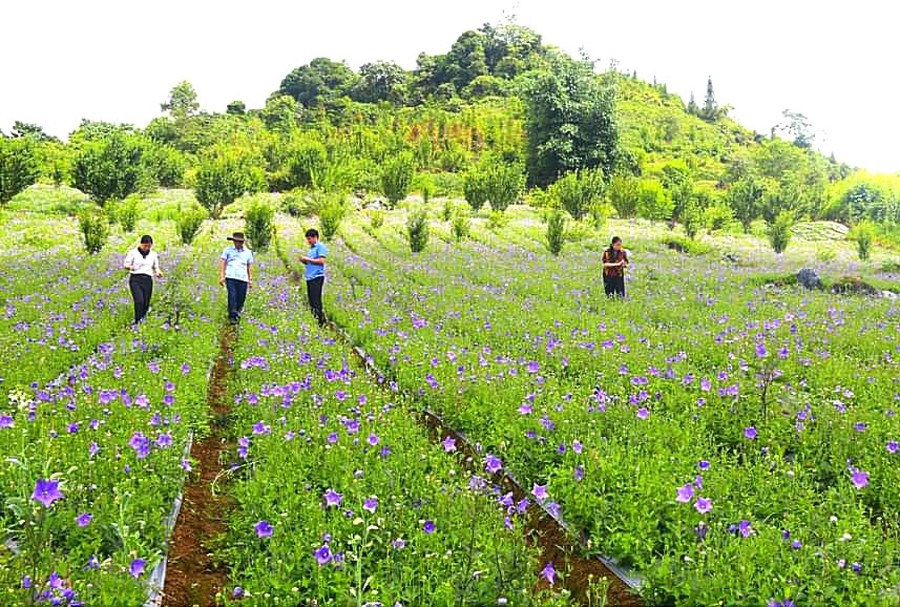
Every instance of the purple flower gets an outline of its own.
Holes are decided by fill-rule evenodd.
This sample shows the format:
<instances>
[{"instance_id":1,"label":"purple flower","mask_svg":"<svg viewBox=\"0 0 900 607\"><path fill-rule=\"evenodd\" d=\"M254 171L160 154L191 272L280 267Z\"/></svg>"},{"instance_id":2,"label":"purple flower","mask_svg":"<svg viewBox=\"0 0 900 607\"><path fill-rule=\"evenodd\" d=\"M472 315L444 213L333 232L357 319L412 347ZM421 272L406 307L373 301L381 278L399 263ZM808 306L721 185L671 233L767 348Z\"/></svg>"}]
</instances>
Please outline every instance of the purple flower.
<instances>
[{"instance_id":1,"label":"purple flower","mask_svg":"<svg viewBox=\"0 0 900 607\"><path fill-rule=\"evenodd\" d=\"M268 434L271 432L271 428L262 421L258 421L253 427L252 431L254 435L259 435Z\"/></svg>"},{"instance_id":2,"label":"purple flower","mask_svg":"<svg viewBox=\"0 0 900 607\"><path fill-rule=\"evenodd\" d=\"M372 433L373 434L370 434L367 440L368 444L372 446L376 446L379 442L380 440L378 436L376 434Z\"/></svg>"},{"instance_id":3,"label":"purple flower","mask_svg":"<svg viewBox=\"0 0 900 607\"><path fill-rule=\"evenodd\" d=\"M869 473L854 468L851 479L853 484L858 490L866 487L869 483Z\"/></svg>"},{"instance_id":4,"label":"purple flower","mask_svg":"<svg viewBox=\"0 0 900 607\"><path fill-rule=\"evenodd\" d=\"M487 472L491 474L495 474L499 473L502 468L502 463L500 459L492 454L487 454L485 458L485 468Z\"/></svg>"},{"instance_id":5,"label":"purple flower","mask_svg":"<svg viewBox=\"0 0 900 607\"><path fill-rule=\"evenodd\" d=\"M891 454L896 454L900 448L900 444L896 441L889 441L886 446L887 452Z\"/></svg>"},{"instance_id":6,"label":"purple flower","mask_svg":"<svg viewBox=\"0 0 900 607\"><path fill-rule=\"evenodd\" d=\"M756 354L758 358L767 358L768 354L766 347L764 343L761 342L756 344Z\"/></svg>"},{"instance_id":7,"label":"purple flower","mask_svg":"<svg viewBox=\"0 0 900 607\"><path fill-rule=\"evenodd\" d=\"M272 536L274 531L272 525L268 521L264 520L260 520L255 526L256 535L260 538L267 538Z\"/></svg>"},{"instance_id":8,"label":"purple flower","mask_svg":"<svg viewBox=\"0 0 900 607\"><path fill-rule=\"evenodd\" d=\"M538 502L542 504L549 496L546 485L540 486L542 485L534 484L533 488L532 493Z\"/></svg>"},{"instance_id":9,"label":"purple flower","mask_svg":"<svg viewBox=\"0 0 900 607\"><path fill-rule=\"evenodd\" d=\"M130 566L130 574L136 579L140 577L144 572L146 565L146 560L138 558L133 560Z\"/></svg>"},{"instance_id":10,"label":"purple flower","mask_svg":"<svg viewBox=\"0 0 900 607\"><path fill-rule=\"evenodd\" d=\"M689 503L693 499L694 495L694 486L690 483L688 483L677 489L677 493L676 502L681 503Z\"/></svg>"},{"instance_id":11,"label":"purple flower","mask_svg":"<svg viewBox=\"0 0 900 607\"><path fill-rule=\"evenodd\" d=\"M798 550L802 548L803 544L798 540L793 540L791 543L791 548L795 550Z\"/></svg>"},{"instance_id":12,"label":"purple flower","mask_svg":"<svg viewBox=\"0 0 900 607\"><path fill-rule=\"evenodd\" d=\"M395 550L401 550L405 548L406 542L401 538L397 538L392 541L392 545Z\"/></svg>"},{"instance_id":13,"label":"purple flower","mask_svg":"<svg viewBox=\"0 0 900 607\"><path fill-rule=\"evenodd\" d=\"M741 535L745 538L747 538L754 533L754 530L752 529L750 521L746 520L741 520L738 526L738 530Z\"/></svg>"},{"instance_id":14,"label":"purple flower","mask_svg":"<svg viewBox=\"0 0 900 607\"><path fill-rule=\"evenodd\" d=\"M548 562L542 570L540 576L547 580L549 584L553 585L555 580L556 575L556 571L553 567L552 562Z\"/></svg>"},{"instance_id":15,"label":"purple flower","mask_svg":"<svg viewBox=\"0 0 900 607\"><path fill-rule=\"evenodd\" d=\"M561 517L561 507L557 502L552 502L546 506L546 510L555 518L558 519Z\"/></svg>"},{"instance_id":16,"label":"purple flower","mask_svg":"<svg viewBox=\"0 0 900 607\"><path fill-rule=\"evenodd\" d=\"M650 414L649 410L645 407L641 407L638 411L637 413L637 417L642 420L644 420L648 419Z\"/></svg>"},{"instance_id":17,"label":"purple flower","mask_svg":"<svg viewBox=\"0 0 900 607\"><path fill-rule=\"evenodd\" d=\"M532 405L529 403L524 403L519 407L518 412L522 415L530 415L532 412Z\"/></svg>"},{"instance_id":18,"label":"purple flower","mask_svg":"<svg viewBox=\"0 0 900 607\"><path fill-rule=\"evenodd\" d=\"M91 522L93 518L92 514L86 512L76 517L76 522L79 527L87 527Z\"/></svg>"},{"instance_id":19,"label":"purple flower","mask_svg":"<svg viewBox=\"0 0 900 607\"><path fill-rule=\"evenodd\" d=\"M423 529L427 534L433 534L436 529L435 523L430 520L428 520L424 522Z\"/></svg>"},{"instance_id":20,"label":"purple flower","mask_svg":"<svg viewBox=\"0 0 900 607\"><path fill-rule=\"evenodd\" d=\"M749 426L745 428L743 433L745 438L749 440L755 440L758 434L757 429L753 426Z\"/></svg>"},{"instance_id":21,"label":"purple flower","mask_svg":"<svg viewBox=\"0 0 900 607\"><path fill-rule=\"evenodd\" d=\"M377 508L379 503L377 497L373 496L374 497L367 498L364 502L363 509L373 514L374 514Z\"/></svg>"},{"instance_id":22,"label":"purple flower","mask_svg":"<svg viewBox=\"0 0 900 607\"><path fill-rule=\"evenodd\" d=\"M233 597L236 598L242 598L244 595L244 591L242 587L238 586L236 586L233 590Z\"/></svg>"},{"instance_id":23,"label":"purple flower","mask_svg":"<svg viewBox=\"0 0 900 607\"><path fill-rule=\"evenodd\" d=\"M574 476L575 480L581 482L584 478L585 474L585 470L582 465L578 465L575 469Z\"/></svg>"},{"instance_id":24,"label":"purple flower","mask_svg":"<svg viewBox=\"0 0 900 607\"><path fill-rule=\"evenodd\" d=\"M7 415L0 415L0 429L12 428L14 425L14 421L12 417Z\"/></svg>"},{"instance_id":25,"label":"purple flower","mask_svg":"<svg viewBox=\"0 0 900 607\"><path fill-rule=\"evenodd\" d=\"M705 514L709 513L712 509L712 500L708 498L699 497L694 505L695 509L701 514Z\"/></svg>"},{"instance_id":26,"label":"purple flower","mask_svg":"<svg viewBox=\"0 0 900 607\"><path fill-rule=\"evenodd\" d=\"M332 489L328 489L325 494L326 507L333 507L340 506L342 501L342 496L338 493Z\"/></svg>"},{"instance_id":27,"label":"purple flower","mask_svg":"<svg viewBox=\"0 0 900 607\"><path fill-rule=\"evenodd\" d=\"M56 501L64 497L60 490L58 481L52 480L38 479L36 483L34 491L32 495L32 499L41 503L44 507L48 508Z\"/></svg>"},{"instance_id":28,"label":"purple flower","mask_svg":"<svg viewBox=\"0 0 900 607\"><path fill-rule=\"evenodd\" d=\"M445 452L451 452L456 451L456 441L452 437L448 436L441 442Z\"/></svg>"},{"instance_id":29,"label":"purple flower","mask_svg":"<svg viewBox=\"0 0 900 607\"><path fill-rule=\"evenodd\" d=\"M574 440L572 444L572 448L575 453L580 455L583 451L583 446L581 442L577 440Z\"/></svg>"},{"instance_id":30,"label":"purple flower","mask_svg":"<svg viewBox=\"0 0 900 607\"><path fill-rule=\"evenodd\" d=\"M707 460L700 460L699 464L698 465L701 470L708 470L710 466L710 462Z\"/></svg>"},{"instance_id":31,"label":"purple flower","mask_svg":"<svg viewBox=\"0 0 900 607\"><path fill-rule=\"evenodd\" d=\"M333 556L328 545L329 544L324 544L314 552L317 562L319 566L323 566L332 560Z\"/></svg>"}]
</instances>

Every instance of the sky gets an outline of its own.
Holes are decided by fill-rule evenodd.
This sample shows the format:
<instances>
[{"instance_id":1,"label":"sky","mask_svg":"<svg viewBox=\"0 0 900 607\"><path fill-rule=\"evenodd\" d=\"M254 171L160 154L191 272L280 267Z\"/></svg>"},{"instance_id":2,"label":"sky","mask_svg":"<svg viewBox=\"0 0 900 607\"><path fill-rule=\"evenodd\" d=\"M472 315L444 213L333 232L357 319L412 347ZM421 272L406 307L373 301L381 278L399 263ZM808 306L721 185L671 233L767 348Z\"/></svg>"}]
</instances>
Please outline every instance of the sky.
<instances>
[{"instance_id":1,"label":"sky","mask_svg":"<svg viewBox=\"0 0 900 607\"><path fill-rule=\"evenodd\" d=\"M250 107L261 107L289 71L319 56L345 60L353 69L373 60L392 60L410 70L420 52L444 53L462 32L514 16L517 23L537 30L546 42L576 55L581 49L605 67L610 61L650 82L654 77L686 100L692 91L702 104L708 75L712 78L718 103L733 106L731 117L764 134L781 121L783 109L804 113L817 131L816 147L852 165L878 172L900 172L900 120L897 115L900 86L895 63L900 5L880 0L831 1L787 0L723 1L609 0L460 0L441 2L404 2L395 0L324 2L273 0L199 2L195 0L30 0L24 3L11 0L0 3L0 128L8 133L15 120L40 124L51 134L65 138L83 118L144 125L158 115L172 85L186 79L195 86L202 109L222 112L232 100L242 100Z\"/></svg>"}]
</instances>

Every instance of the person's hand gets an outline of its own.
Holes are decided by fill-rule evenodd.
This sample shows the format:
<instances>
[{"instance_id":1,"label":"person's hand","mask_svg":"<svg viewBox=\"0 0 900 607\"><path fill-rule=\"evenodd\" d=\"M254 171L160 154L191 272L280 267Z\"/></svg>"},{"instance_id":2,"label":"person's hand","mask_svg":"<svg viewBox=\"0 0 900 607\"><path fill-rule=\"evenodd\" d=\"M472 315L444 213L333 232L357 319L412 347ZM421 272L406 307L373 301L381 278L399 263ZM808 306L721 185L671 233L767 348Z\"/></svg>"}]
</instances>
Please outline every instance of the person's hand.
<instances>
[{"instance_id":1,"label":"person's hand","mask_svg":"<svg viewBox=\"0 0 900 607\"><path fill-rule=\"evenodd\" d=\"M219 281L218 281L220 286L224 286L225 284L225 278L221 276L220 275Z\"/></svg>"},{"instance_id":2,"label":"person's hand","mask_svg":"<svg viewBox=\"0 0 900 607\"><path fill-rule=\"evenodd\" d=\"M252 279L248 279L247 283L247 287L249 290L252 286Z\"/></svg>"},{"instance_id":3,"label":"person's hand","mask_svg":"<svg viewBox=\"0 0 900 607\"><path fill-rule=\"evenodd\" d=\"M300 262L306 264L304 263L308 263L312 260L309 257L305 256L301 256L300 258Z\"/></svg>"},{"instance_id":4,"label":"person's hand","mask_svg":"<svg viewBox=\"0 0 900 607\"><path fill-rule=\"evenodd\" d=\"M161 271L157 271L156 276L158 279L162 279L164 276L164 275Z\"/></svg>"}]
</instances>

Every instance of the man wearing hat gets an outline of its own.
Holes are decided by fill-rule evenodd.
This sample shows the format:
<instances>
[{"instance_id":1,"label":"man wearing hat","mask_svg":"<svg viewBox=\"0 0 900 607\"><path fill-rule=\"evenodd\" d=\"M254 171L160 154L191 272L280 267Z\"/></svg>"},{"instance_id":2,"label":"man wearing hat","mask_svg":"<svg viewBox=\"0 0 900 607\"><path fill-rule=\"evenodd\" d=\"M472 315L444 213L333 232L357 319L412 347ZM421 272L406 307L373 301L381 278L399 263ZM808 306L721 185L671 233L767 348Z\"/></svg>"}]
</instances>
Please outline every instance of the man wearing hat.
<instances>
[{"instance_id":1,"label":"man wearing hat","mask_svg":"<svg viewBox=\"0 0 900 607\"><path fill-rule=\"evenodd\" d=\"M226 285L228 296L228 315L231 323L236 324L239 320L245 301L248 288L252 285L252 271L253 255L251 251L244 246L245 238L243 232L235 232L227 239L234 244L226 248L220 257L221 261L219 277L219 285Z\"/></svg>"}]
</instances>

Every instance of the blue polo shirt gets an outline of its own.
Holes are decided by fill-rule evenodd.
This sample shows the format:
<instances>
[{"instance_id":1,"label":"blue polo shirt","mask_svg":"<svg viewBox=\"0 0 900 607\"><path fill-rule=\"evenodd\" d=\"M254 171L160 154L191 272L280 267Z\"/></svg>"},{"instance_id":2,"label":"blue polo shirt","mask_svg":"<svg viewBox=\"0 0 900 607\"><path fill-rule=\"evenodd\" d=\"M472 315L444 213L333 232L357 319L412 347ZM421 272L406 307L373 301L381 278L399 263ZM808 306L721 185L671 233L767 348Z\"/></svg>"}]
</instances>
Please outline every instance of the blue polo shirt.
<instances>
[{"instance_id":1,"label":"blue polo shirt","mask_svg":"<svg viewBox=\"0 0 900 607\"><path fill-rule=\"evenodd\" d=\"M253 263L253 255L251 251L245 247L241 251L232 246L230 246L222 252L221 259L226 262L225 273L226 279L233 279L245 282L249 281L248 267Z\"/></svg>"},{"instance_id":2,"label":"blue polo shirt","mask_svg":"<svg viewBox=\"0 0 900 607\"><path fill-rule=\"evenodd\" d=\"M308 281L325 276L325 269L323 265L307 263L305 265L305 279ZM328 254L328 249L322 242L318 242L313 246L311 248L306 256L313 259L326 258Z\"/></svg>"}]
</instances>

